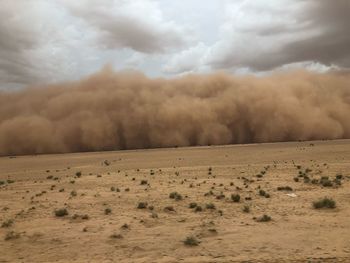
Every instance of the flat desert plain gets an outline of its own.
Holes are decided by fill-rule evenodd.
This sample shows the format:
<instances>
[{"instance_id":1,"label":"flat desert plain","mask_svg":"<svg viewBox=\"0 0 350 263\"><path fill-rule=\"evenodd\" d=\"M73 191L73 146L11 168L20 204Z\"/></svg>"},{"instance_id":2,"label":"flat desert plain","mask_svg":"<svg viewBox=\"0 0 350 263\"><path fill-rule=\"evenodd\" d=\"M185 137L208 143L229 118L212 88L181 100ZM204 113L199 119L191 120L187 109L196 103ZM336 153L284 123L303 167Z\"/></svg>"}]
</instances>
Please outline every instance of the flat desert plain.
<instances>
[{"instance_id":1,"label":"flat desert plain","mask_svg":"<svg viewBox=\"0 0 350 263\"><path fill-rule=\"evenodd\" d=\"M6 157L0 158L0 262L320 262L350 262L350 140L298 142L208 147L198 147L108 152Z\"/></svg>"}]
</instances>

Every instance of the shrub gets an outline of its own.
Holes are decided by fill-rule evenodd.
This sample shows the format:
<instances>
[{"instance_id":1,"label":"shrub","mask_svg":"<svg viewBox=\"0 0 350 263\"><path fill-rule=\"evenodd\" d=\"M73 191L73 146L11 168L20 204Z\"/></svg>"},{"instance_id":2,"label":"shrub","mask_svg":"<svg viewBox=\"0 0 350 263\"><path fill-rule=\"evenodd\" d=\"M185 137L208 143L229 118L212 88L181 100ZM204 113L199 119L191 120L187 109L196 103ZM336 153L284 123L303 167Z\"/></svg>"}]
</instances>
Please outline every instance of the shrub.
<instances>
[{"instance_id":1,"label":"shrub","mask_svg":"<svg viewBox=\"0 0 350 263\"><path fill-rule=\"evenodd\" d=\"M213 203L210 203L206 204L206 209L210 209L214 210L215 209L215 205Z\"/></svg>"},{"instance_id":2,"label":"shrub","mask_svg":"<svg viewBox=\"0 0 350 263\"><path fill-rule=\"evenodd\" d=\"M197 203L193 202L189 204L189 208L191 208L192 209L197 207Z\"/></svg>"},{"instance_id":3,"label":"shrub","mask_svg":"<svg viewBox=\"0 0 350 263\"><path fill-rule=\"evenodd\" d=\"M74 190L72 190L70 194L72 197L73 197L77 196L77 192Z\"/></svg>"},{"instance_id":4,"label":"shrub","mask_svg":"<svg viewBox=\"0 0 350 263\"><path fill-rule=\"evenodd\" d=\"M243 210L244 213L249 213L250 211L250 207L247 205L245 205L242 210Z\"/></svg>"},{"instance_id":5,"label":"shrub","mask_svg":"<svg viewBox=\"0 0 350 263\"><path fill-rule=\"evenodd\" d=\"M104 211L105 215L107 215L111 213L112 212L111 208L106 208Z\"/></svg>"},{"instance_id":6,"label":"shrub","mask_svg":"<svg viewBox=\"0 0 350 263\"><path fill-rule=\"evenodd\" d=\"M320 184L324 187L332 187L333 185L333 183L327 178L329 177L322 177L320 181Z\"/></svg>"},{"instance_id":7,"label":"shrub","mask_svg":"<svg viewBox=\"0 0 350 263\"><path fill-rule=\"evenodd\" d=\"M195 210L194 211L196 212L200 212L204 209L200 206L196 206Z\"/></svg>"},{"instance_id":8,"label":"shrub","mask_svg":"<svg viewBox=\"0 0 350 263\"><path fill-rule=\"evenodd\" d=\"M140 209L146 209L148 205L147 202L139 202L137 208Z\"/></svg>"},{"instance_id":9,"label":"shrub","mask_svg":"<svg viewBox=\"0 0 350 263\"><path fill-rule=\"evenodd\" d=\"M13 231L11 231L7 233L4 239L6 241L10 240L17 239L20 237L20 234Z\"/></svg>"},{"instance_id":10,"label":"shrub","mask_svg":"<svg viewBox=\"0 0 350 263\"><path fill-rule=\"evenodd\" d=\"M240 202L240 195L238 194L233 194L232 193L231 198L232 201L237 203Z\"/></svg>"},{"instance_id":11,"label":"shrub","mask_svg":"<svg viewBox=\"0 0 350 263\"><path fill-rule=\"evenodd\" d=\"M343 175L341 174L337 174L336 177L336 179L340 180L343 179Z\"/></svg>"},{"instance_id":12,"label":"shrub","mask_svg":"<svg viewBox=\"0 0 350 263\"><path fill-rule=\"evenodd\" d=\"M7 228L12 226L14 222L12 219L11 219L4 221L1 226L3 228Z\"/></svg>"},{"instance_id":13,"label":"shrub","mask_svg":"<svg viewBox=\"0 0 350 263\"><path fill-rule=\"evenodd\" d=\"M264 190L260 189L259 192L260 197L261 196L265 196L266 194L266 192Z\"/></svg>"},{"instance_id":14,"label":"shrub","mask_svg":"<svg viewBox=\"0 0 350 263\"><path fill-rule=\"evenodd\" d=\"M322 208L330 209L334 209L336 207L336 203L333 199L325 197L325 198L322 199L317 201L313 202L313 207L316 209L324 209Z\"/></svg>"},{"instance_id":15,"label":"shrub","mask_svg":"<svg viewBox=\"0 0 350 263\"><path fill-rule=\"evenodd\" d=\"M173 206L166 206L164 209L164 211L169 212L174 212L175 210Z\"/></svg>"},{"instance_id":16,"label":"shrub","mask_svg":"<svg viewBox=\"0 0 350 263\"><path fill-rule=\"evenodd\" d=\"M271 217L265 214L264 215L258 218L257 221L260 222L266 222L271 221Z\"/></svg>"},{"instance_id":17,"label":"shrub","mask_svg":"<svg viewBox=\"0 0 350 263\"><path fill-rule=\"evenodd\" d=\"M115 234L115 233L111 235L110 238L113 239L121 239L124 237L120 234Z\"/></svg>"},{"instance_id":18,"label":"shrub","mask_svg":"<svg viewBox=\"0 0 350 263\"><path fill-rule=\"evenodd\" d=\"M75 174L78 178L81 177L82 173L81 171L77 171L79 172L75 172L77 173Z\"/></svg>"},{"instance_id":19,"label":"shrub","mask_svg":"<svg viewBox=\"0 0 350 263\"><path fill-rule=\"evenodd\" d=\"M62 208L60 209L54 211L56 212L54 212L56 217L63 217L69 214L67 209L66 208Z\"/></svg>"},{"instance_id":20,"label":"shrub","mask_svg":"<svg viewBox=\"0 0 350 263\"><path fill-rule=\"evenodd\" d=\"M276 190L281 191L293 191L293 189L289 186L281 186L276 188L278 189Z\"/></svg>"},{"instance_id":21,"label":"shrub","mask_svg":"<svg viewBox=\"0 0 350 263\"><path fill-rule=\"evenodd\" d=\"M146 180L141 180L141 183L139 184L143 185L147 185L148 181Z\"/></svg>"},{"instance_id":22,"label":"shrub","mask_svg":"<svg viewBox=\"0 0 350 263\"><path fill-rule=\"evenodd\" d=\"M200 243L200 241L195 238L196 237L190 236L186 238L183 242L186 246L198 246Z\"/></svg>"},{"instance_id":23,"label":"shrub","mask_svg":"<svg viewBox=\"0 0 350 263\"><path fill-rule=\"evenodd\" d=\"M173 192L169 194L169 198L172 199L178 200L176 201L182 200L182 198L181 194L180 194L176 192Z\"/></svg>"}]
</instances>

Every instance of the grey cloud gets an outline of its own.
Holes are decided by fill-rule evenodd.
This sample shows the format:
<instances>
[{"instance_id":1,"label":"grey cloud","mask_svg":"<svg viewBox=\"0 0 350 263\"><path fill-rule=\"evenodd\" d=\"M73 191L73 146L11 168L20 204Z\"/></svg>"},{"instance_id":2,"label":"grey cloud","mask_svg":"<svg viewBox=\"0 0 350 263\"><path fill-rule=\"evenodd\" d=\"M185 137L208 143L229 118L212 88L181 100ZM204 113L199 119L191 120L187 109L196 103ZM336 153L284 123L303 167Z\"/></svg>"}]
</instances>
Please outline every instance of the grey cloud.
<instances>
[{"instance_id":1,"label":"grey cloud","mask_svg":"<svg viewBox=\"0 0 350 263\"><path fill-rule=\"evenodd\" d=\"M105 0L101 1L91 0L86 0L73 3L70 1L66 1L66 5L73 14L83 19L90 26L97 30L98 38L97 42L102 47L111 49L122 48L130 48L136 51L144 53L162 53L171 49L175 49L183 46L188 41L184 29L177 25L172 21L166 21L163 17L158 5L153 1L145 1Z\"/></svg>"},{"instance_id":2,"label":"grey cloud","mask_svg":"<svg viewBox=\"0 0 350 263\"><path fill-rule=\"evenodd\" d=\"M334 65L341 67L350 67L350 2L347 0L334 1L328 0L321 1L313 0L306 1L300 0L298 1L290 1L290 7L299 5L304 8L295 8L298 12L286 14L285 18L281 23L276 16L277 22L263 26L258 26L237 31L232 38L223 39L211 50L211 59L207 62L214 68L232 68L247 67L255 71L267 71L288 64L306 61L315 61L329 66Z\"/></svg>"}]
</instances>

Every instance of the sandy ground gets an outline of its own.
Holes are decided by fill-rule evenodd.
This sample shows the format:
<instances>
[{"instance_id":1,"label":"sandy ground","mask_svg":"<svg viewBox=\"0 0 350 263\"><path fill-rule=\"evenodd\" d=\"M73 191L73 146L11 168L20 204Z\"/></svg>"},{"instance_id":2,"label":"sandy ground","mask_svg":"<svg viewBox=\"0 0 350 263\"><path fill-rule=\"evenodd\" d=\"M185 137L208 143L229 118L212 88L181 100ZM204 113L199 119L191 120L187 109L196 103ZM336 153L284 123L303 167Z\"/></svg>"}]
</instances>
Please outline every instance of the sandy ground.
<instances>
[{"instance_id":1,"label":"sandy ground","mask_svg":"<svg viewBox=\"0 0 350 263\"><path fill-rule=\"evenodd\" d=\"M0 188L0 262L350 262L350 140L325 141L186 148L74 154L28 156L12 158L0 157L0 181L4 181ZM328 196L336 201L336 209L313 209L313 202ZM313 179L319 179L323 176L328 176L332 186L323 186ZM191 236L200 243L196 246L185 245L183 241ZM62 217L56 217L54 211L65 207L69 214ZM201 212L188 207L193 201L203 208ZM259 218L266 213L272 220L268 222L259 222ZM240 194L240 202L232 202L230 194ZM181 200L168 198L173 191L181 195ZM137 209L139 202L147 202L147 209ZM281 187L290 186L293 191L277 191ZM258 190L265 190L271 197L261 196ZM245 206L249 207L249 212L242 211ZM171 206L174 212L164 208ZM342 179L334 180L337 176Z\"/></svg>"}]
</instances>

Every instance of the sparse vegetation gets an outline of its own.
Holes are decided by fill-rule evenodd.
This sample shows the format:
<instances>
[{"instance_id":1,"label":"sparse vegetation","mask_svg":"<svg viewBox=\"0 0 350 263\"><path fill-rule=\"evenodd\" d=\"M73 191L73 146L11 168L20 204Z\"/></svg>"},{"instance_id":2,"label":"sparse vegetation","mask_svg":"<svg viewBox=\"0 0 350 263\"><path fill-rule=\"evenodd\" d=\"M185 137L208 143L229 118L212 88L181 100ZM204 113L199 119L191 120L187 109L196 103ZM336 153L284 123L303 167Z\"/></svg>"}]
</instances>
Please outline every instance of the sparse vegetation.
<instances>
[{"instance_id":1,"label":"sparse vegetation","mask_svg":"<svg viewBox=\"0 0 350 263\"><path fill-rule=\"evenodd\" d=\"M7 233L4 239L6 241L20 238L20 234L13 231L11 231Z\"/></svg>"},{"instance_id":2,"label":"sparse vegetation","mask_svg":"<svg viewBox=\"0 0 350 263\"><path fill-rule=\"evenodd\" d=\"M178 200L176 201L182 200L182 195L176 192L173 192L169 194L169 198L172 199Z\"/></svg>"},{"instance_id":3,"label":"sparse vegetation","mask_svg":"<svg viewBox=\"0 0 350 263\"><path fill-rule=\"evenodd\" d=\"M206 209L211 209L212 210L216 209L215 205L213 203L210 203L206 204Z\"/></svg>"},{"instance_id":4,"label":"sparse vegetation","mask_svg":"<svg viewBox=\"0 0 350 263\"><path fill-rule=\"evenodd\" d=\"M249 213L250 211L250 207L248 205L244 205L242 211L245 213Z\"/></svg>"},{"instance_id":5,"label":"sparse vegetation","mask_svg":"<svg viewBox=\"0 0 350 263\"><path fill-rule=\"evenodd\" d=\"M198 205L196 206L194 211L196 212L200 212L204 210L203 209L201 206Z\"/></svg>"},{"instance_id":6,"label":"sparse vegetation","mask_svg":"<svg viewBox=\"0 0 350 263\"><path fill-rule=\"evenodd\" d=\"M164 209L164 211L169 212L174 212L175 210L173 206L166 206Z\"/></svg>"},{"instance_id":7,"label":"sparse vegetation","mask_svg":"<svg viewBox=\"0 0 350 263\"><path fill-rule=\"evenodd\" d=\"M183 242L186 246L197 246L201 243L200 242L197 238L193 236L190 236L186 238Z\"/></svg>"},{"instance_id":8,"label":"sparse vegetation","mask_svg":"<svg viewBox=\"0 0 350 263\"><path fill-rule=\"evenodd\" d=\"M333 199L325 197L326 198L321 199L317 201L313 202L313 207L316 209L334 209L336 207L336 203Z\"/></svg>"},{"instance_id":9,"label":"sparse vegetation","mask_svg":"<svg viewBox=\"0 0 350 263\"><path fill-rule=\"evenodd\" d=\"M148 205L147 202L139 202L137 206L138 209L146 209Z\"/></svg>"},{"instance_id":10,"label":"sparse vegetation","mask_svg":"<svg viewBox=\"0 0 350 263\"><path fill-rule=\"evenodd\" d=\"M233 194L232 193L231 198L232 201L237 203L240 202L240 198L241 198L239 194Z\"/></svg>"},{"instance_id":11,"label":"sparse vegetation","mask_svg":"<svg viewBox=\"0 0 350 263\"><path fill-rule=\"evenodd\" d=\"M265 214L264 215L258 218L257 217L257 222L268 222L272 220L273 219L269 216Z\"/></svg>"},{"instance_id":12,"label":"sparse vegetation","mask_svg":"<svg viewBox=\"0 0 350 263\"><path fill-rule=\"evenodd\" d=\"M112 213L112 209L110 208L106 208L104 211L105 215L108 215Z\"/></svg>"},{"instance_id":13,"label":"sparse vegetation","mask_svg":"<svg viewBox=\"0 0 350 263\"><path fill-rule=\"evenodd\" d=\"M276 188L278 189L276 190L281 191L293 191L293 189L289 186L281 186Z\"/></svg>"},{"instance_id":14,"label":"sparse vegetation","mask_svg":"<svg viewBox=\"0 0 350 263\"><path fill-rule=\"evenodd\" d=\"M148 181L146 180L141 180L141 183L139 184L143 185L147 185L148 183Z\"/></svg>"},{"instance_id":15,"label":"sparse vegetation","mask_svg":"<svg viewBox=\"0 0 350 263\"><path fill-rule=\"evenodd\" d=\"M197 203L193 202L189 204L189 208L191 208L192 209L197 207Z\"/></svg>"},{"instance_id":16,"label":"sparse vegetation","mask_svg":"<svg viewBox=\"0 0 350 263\"><path fill-rule=\"evenodd\" d=\"M56 217L63 217L69 214L67 209L66 208L63 208L55 210L55 212L54 212Z\"/></svg>"},{"instance_id":17,"label":"sparse vegetation","mask_svg":"<svg viewBox=\"0 0 350 263\"><path fill-rule=\"evenodd\" d=\"M14 220L13 219L9 219L9 220L4 221L1 226L3 228L7 228L12 226L14 222Z\"/></svg>"},{"instance_id":18,"label":"sparse vegetation","mask_svg":"<svg viewBox=\"0 0 350 263\"><path fill-rule=\"evenodd\" d=\"M259 191L259 195L262 196L264 196L266 198L270 198L270 194L268 193L264 190L260 189Z\"/></svg>"}]
</instances>

